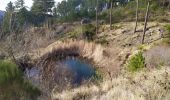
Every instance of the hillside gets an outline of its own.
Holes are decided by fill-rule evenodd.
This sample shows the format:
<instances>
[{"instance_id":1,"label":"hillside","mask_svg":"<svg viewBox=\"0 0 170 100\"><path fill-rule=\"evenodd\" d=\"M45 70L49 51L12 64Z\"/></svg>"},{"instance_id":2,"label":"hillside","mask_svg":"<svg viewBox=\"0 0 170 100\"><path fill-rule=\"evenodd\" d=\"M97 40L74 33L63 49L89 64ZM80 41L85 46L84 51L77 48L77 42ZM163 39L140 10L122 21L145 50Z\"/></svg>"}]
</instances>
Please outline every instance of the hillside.
<instances>
[{"instance_id":1,"label":"hillside","mask_svg":"<svg viewBox=\"0 0 170 100\"><path fill-rule=\"evenodd\" d=\"M165 27L168 23L148 22L148 29L147 33L145 40L145 45L141 45L141 41L142 33L143 23L139 23L138 32L134 34L133 31L134 22L126 22L122 23L113 24L114 28L111 32L109 29L109 25L103 25L100 29L101 33L97 35L96 41L95 45L94 43L90 44L86 41L74 41L68 40L64 42L60 41L55 42L45 48L41 48L41 50L38 50L39 54L35 53L37 55L31 54L36 57L31 56L35 59L40 56L44 54L43 58L47 56L54 55L58 56L60 53L77 54L87 59L91 59L99 68L104 73L105 77L103 81L99 81L99 84L95 84L89 85L90 84L85 84L79 87L72 89L65 90L61 92L56 92L58 88L54 88L52 94L52 99L67 100L81 100L79 99L88 100L96 100L100 99L101 100L105 99L108 100L112 99L114 100L118 99L125 100L146 100L149 98L156 100L166 99L169 98L169 89L165 89L169 87L168 81L169 83L168 73L169 67L169 61L170 57L168 55L170 48L166 41L167 31ZM134 75L129 73L126 68L129 58L142 50L144 55L145 59L146 68L138 72ZM166 38L162 38L162 34L160 30L163 30L163 36ZM124 96L128 97L125 99Z\"/></svg>"},{"instance_id":2,"label":"hillside","mask_svg":"<svg viewBox=\"0 0 170 100\"><path fill-rule=\"evenodd\" d=\"M56 4L54 0L34 0L29 10L27 7L28 1L21 0L17 0L14 2L9 1L6 8L6 12L0 11L0 22L2 21L0 28L0 100L169 100L170 96L170 29L170 2L166 0L115 0L64 0Z\"/></svg>"}]
</instances>

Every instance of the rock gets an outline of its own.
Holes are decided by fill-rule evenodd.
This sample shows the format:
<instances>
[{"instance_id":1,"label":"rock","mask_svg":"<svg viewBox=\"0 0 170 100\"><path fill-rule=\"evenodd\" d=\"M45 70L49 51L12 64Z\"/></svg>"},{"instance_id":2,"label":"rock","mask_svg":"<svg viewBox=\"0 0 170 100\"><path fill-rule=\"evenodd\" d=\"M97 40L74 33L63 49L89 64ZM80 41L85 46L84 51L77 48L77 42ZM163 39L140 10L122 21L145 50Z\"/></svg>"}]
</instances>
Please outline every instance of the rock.
<instances>
[{"instance_id":1,"label":"rock","mask_svg":"<svg viewBox=\"0 0 170 100\"><path fill-rule=\"evenodd\" d=\"M0 59L4 59L6 57L5 53L0 52Z\"/></svg>"},{"instance_id":2,"label":"rock","mask_svg":"<svg viewBox=\"0 0 170 100\"><path fill-rule=\"evenodd\" d=\"M81 24L87 24L91 23L91 20L88 18L84 18L81 20Z\"/></svg>"}]
</instances>

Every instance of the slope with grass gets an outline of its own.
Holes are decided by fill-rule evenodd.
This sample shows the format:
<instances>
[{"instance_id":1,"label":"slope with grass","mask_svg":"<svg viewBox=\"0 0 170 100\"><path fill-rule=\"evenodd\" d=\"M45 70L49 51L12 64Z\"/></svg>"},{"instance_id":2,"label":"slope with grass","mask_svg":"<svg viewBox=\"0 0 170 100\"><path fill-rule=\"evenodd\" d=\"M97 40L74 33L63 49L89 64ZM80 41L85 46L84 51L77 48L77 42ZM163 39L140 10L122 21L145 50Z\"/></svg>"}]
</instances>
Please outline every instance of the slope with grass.
<instances>
[{"instance_id":1,"label":"slope with grass","mask_svg":"<svg viewBox=\"0 0 170 100\"><path fill-rule=\"evenodd\" d=\"M82 36L81 32L81 28L79 25L73 26L71 31L58 35L56 35L58 40L56 42L56 37L51 36L46 39L43 38L47 36L41 34L43 29L37 29L31 30L35 37L30 41L29 37L25 35L29 40L24 46L29 47L24 49L28 51L27 56L31 59L27 60L37 67L43 67L40 69L45 69L46 75L49 76L45 79L54 78L49 75L52 75L53 66L51 64L46 62L53 60L50 58L61 58L67 56L77 56L81 58L81 59L85 59L93 63L96 67L102 71L103 81L96 82L99 84L90 83L84 84L76 88L69 88L59 92L53 87L52 91L49 91L50 96L52 93L52 99L67 100L91 99L95 100L102 99L100 100L106 99L110 100L111 99L125 99L124 96L127 96L127 99L135 100L140 99L146 100L149 98L154 98L159 100L163 98L163 97L167 98L169 97L168 92L170 90L163 89L163 86L159 84L168 84L169 80L167 83L163 83L165 79L161 78L161 83L157 83L158 79L155 73L159 73L164 74L165 70L170 70L163 66L169 66L169 56L164 56L169 53L169 48L168 43L163 37L168 35L166 28L167 23L149 22L144 45L141 45L142 33L143 28L144 24L140 22L136 33L133 33L133 29L135 24L134 22L124 22L120 23L113 24L113 30L109 31L109 25L101 25L99 31L100 34L96 35L93 41L83 40L78 39ZM159 86L158 90L151 90L154 82L158 86ZM15 55L18 58L24 58L22 53ZM13 47L16 47L12 50L21 50L19 46L17 49L16 43ZM159 50L163 52L160 54L155 52L159 51ZM51 34L56 31L54 30L49 32ZM160 98L157 96L154 94L160 94ZM156 76L157 79L153 80L152 78ZM164 52L164 48L166 48L167 52ZM45 62L47 66L42 66ZM147 78L151 76L151 80ZM37 35L38 33L38 40L37 42ZM35 30L36 32L37 34L34 34ZM163 44L165 46L159 46ZM138 75L139 73L144 73ZM164 61L160 61L160 59ZM160 93L164 93L161 95Z\"/></svg>"}]
</instances>

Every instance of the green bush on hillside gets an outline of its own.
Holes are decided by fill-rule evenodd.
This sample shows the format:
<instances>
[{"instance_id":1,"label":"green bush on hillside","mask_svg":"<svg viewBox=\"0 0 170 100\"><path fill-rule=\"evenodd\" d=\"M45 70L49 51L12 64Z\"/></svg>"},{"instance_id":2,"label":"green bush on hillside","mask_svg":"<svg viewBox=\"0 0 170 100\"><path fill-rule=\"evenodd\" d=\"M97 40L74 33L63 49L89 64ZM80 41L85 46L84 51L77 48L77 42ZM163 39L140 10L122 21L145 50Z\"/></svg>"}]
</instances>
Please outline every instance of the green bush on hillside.
<instances>
[{"instance_id":1,"label":"green bush on hillside","mask_svg":"<svg viewBox=\"0 0 170 100\"><path fill-rule=\"evenodd\" d=\"M13 63L9 61L0 60L0 100L22 100L20 99L25 100L34 100L40 95L40 91L35 87L30 84L32 83L30 83L23 78L23 74L22 73L17 67L18 66Z\"/></svg>"},{"instance_id":2,"label":"green bush on hillside","mask_svg":"<svg viewBox=\"0 0 170 100\"><path fill-rule=\"evenodd\" d=\"M128 71L133 72L139 71L140 70L144 68L145 66L145 59L142 54L142 52L137 53L136 55L132 56L128 62L127 69L128 67Z\"/></svg>"},{"instance_id":3,"label":"green bush on hillside","mask_svg":"<svg viewBox=\"0 0 170 100\"><path fill-rule=\"evenodd\" d=\"M82 24L82 28L83 38L84 38L88 40L93 40L93 39L95 35L95 30L96 30L94 25L90 24L84 24L83 26Z\"/></svg>"},{"instance_id":4,"label":"green bush on hillside","mask_svg":"<svg viewBox=\"0 0 170 100\"><path fill-rule=\"evenodd\" d=\"M163 37L167 37L169 38L165 38L161 41L165 44L170 44L170 24L168 24L164 26L167 32L165 36Z\"/></svg>"},{"instance_id":5,"label":"green bush on hillside","mask_svg":"<svg viewBox=\"0 0 170 100\"><path fill-rule=\"evenodd\" d=\"M165 27L168 32L169 35L170 33L170 24L166 24L168 25L165 25Z\"/></svg>"},{"instance_id":6,"label":"green bush on hillside","mask_svg":"<svg viewBox=\"0 0 170 100\"><path fill-rule=\"evenodd\" d=\"M18 70L16 65L12 63L11 63L8 61L0 61L0 85L2 85L6 83L7 82L9 82L13 80L20 79L21 77L21 72Z\"/></svg>"}]
</instances>

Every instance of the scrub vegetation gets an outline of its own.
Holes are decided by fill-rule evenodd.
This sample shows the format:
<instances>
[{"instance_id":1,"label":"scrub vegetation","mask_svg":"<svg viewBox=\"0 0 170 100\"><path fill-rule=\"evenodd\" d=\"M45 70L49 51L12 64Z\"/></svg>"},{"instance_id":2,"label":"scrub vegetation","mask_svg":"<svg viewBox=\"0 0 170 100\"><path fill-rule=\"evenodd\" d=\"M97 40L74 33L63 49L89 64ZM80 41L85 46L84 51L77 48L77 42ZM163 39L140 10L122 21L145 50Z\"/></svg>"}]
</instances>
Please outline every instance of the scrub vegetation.
<instances>
[{"instance_id":1,"label":"scrub vegetation","mask_svg":"<svg viewBox=\"0 0 170 100\"><path fill-rule=\"evenodd\" d=\"M82 100L168 100L170 97L170 54L169 56L170 50L170 0L63 0L55 4L55 0L33 0L33 5L29 10L26 4L27 0L15 0L15 2L9 2L6 6L6 11L0 11L0 100ZM88 64L88 68L83 68L81 62L84 65ZM89 78L80 79L86 74ZM91 75L87 75L88 71ZM79 83L75 83L78 79Z\"/></svg>"},{"instance_id":2,"label":"scrub vegetation","mask_svg":"<svg viewBox=\"0 0 170 100\"><path fill-rule=\"evenodd\" d=\"M40 95L40 92L36 87L32 86L30 82L25 80L22 73L17 67L18 66L13 63L9 61L4 60L0 60L0 99L5 100L13 100L22 99L26 100L35 99Z\"/></svg>"}]
</instances>

